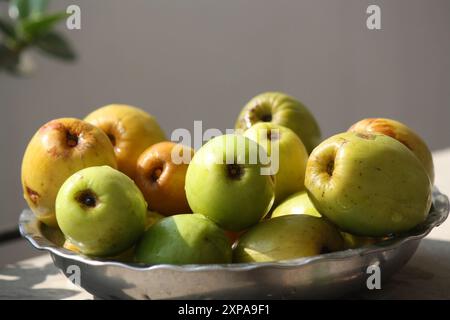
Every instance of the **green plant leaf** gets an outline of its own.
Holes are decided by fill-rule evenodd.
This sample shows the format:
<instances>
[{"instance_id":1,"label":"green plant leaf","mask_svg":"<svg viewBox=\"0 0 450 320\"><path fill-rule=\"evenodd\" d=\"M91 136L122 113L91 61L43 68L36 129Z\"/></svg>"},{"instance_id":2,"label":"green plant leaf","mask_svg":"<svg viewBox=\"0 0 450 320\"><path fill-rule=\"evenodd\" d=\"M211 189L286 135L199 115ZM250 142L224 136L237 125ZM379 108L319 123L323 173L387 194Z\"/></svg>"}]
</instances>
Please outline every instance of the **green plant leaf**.
<instances>
[{"instance_id":1,"label":"green plant leaf","mask_svg":"<svg viewBox=\"0 0 450 320\"><path fill-rule=\"evenodd\" d=\"M10 0L9 9L9 14L12 19L23 19L28 17L30 13L30 11L29 0Z\"/></svg>"},{"instance_id":2,"label":"green plant leaf","mask_svg":"<svg viewBox=\"0 0 450 320\"><path fill-rule=\"evenodd\" d=\"M76 59L76 55L75 52L70 44L63 35L54 32L50 32L38 38L35 42L36 47L42 51L57 58L68 61L72 61Z\"/></svg>"},{"instance_id":3,"label":"green plant leaf","mask_svg":"<svg viewBox=\"0 0 450 320\"><path fill-rule=\"evenodd\" d=\"M57 23L64 19L68 17L68 14L64 12L55 13L50 15L38 16L28 18L21 21L19 25L19 29L21 36L25 39L30 41L32 39L41 36L46 33L50 31Z\"/></svg>"},{"instance_id":4,"label":"green plant leaf","mask_svg":"<svg viewBox=\"0 0 450 320\"><path fill-rule=\"evenodd\" d=\"M30 11L30 15L33 16L38 16L43 14L46 10L48 6L48 0L27 0L29 1Z\"/></svg>"},{"instance_id":5,"label":"green plant leaf","mask_svg":"<svg viewBox=\"0 0 450 320\"><path fill-rule=\"evenodd\" d=\"M13 38L15 37L15 31L13 25L7 21L0 19L0 30L4 35L8 37Z\"/></svg>"}]
</instances>

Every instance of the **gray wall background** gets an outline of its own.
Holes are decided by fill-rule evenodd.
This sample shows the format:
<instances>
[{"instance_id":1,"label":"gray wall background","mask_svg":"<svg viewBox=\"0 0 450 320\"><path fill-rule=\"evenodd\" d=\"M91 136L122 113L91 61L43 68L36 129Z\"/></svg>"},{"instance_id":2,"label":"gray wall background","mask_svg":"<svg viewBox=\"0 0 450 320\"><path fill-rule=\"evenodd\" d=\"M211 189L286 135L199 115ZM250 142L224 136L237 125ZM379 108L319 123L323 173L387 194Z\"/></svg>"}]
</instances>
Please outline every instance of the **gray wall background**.
<instances>
[{"instance_id":1,"label":"gray wall background","mask_svg":"<svg viewBox=\"0 0 450 320\"><path fill-rule=\"evenodd\" d=\"M53 4L55 9L64 8L73 3L80 5L82 13L82 30L66 31L80 55L77 64L67 65L36 56L37 72L31 77L20 80L0 73L0 163L2 182L0 186L0 230L17 223L18 214L25 205L20 188L20 166L22 154L29 140L39 126L51 119L66 116L83 117L91 110L112 102L128 103L145 109L157 117L168 135L175 127L192 129L194 120L203 120L204 128L232 128L239 110L253 96L265 90L282 90L294 95L308 105L319 121L325 136L346 130L351 124L364 117L375 116L392 117L408 124L421 134L434 150L450 146L450 0L398 0L394 1L336 0L279 1L257 0L234 1L188 0L156 1L130 0L62 1ZM369 4L379 4L382 12L382 31L366 30L366 9Z\"/></svg>"}]
</instances>

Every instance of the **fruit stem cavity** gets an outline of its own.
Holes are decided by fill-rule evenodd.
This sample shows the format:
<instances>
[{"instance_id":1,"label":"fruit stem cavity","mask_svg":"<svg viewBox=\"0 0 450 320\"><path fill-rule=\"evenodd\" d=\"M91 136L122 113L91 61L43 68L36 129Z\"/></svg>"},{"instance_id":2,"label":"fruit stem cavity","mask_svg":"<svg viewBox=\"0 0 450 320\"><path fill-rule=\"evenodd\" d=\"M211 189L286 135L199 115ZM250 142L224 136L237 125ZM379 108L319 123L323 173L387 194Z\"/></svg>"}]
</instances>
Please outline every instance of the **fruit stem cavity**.
<instances>
[{"instance_id":1,"label":"fruit stem cavity","mask_svg":"<svg viewBox=\"0 0 450 320\"><path fill-rule=\"evenodd\" d=\"M66 132L66 137L67 145L70 147L76 147L78 144L78 137L77 135L72 133L69 131Z\"/></svg>"},{"instance_id":2,"label":"fruit stem cavity","mask_svg":"<svg viewBox=\"0 0 450 320\"><path fill-rule=\"evenodd\" d=\"M239 180L243 175L244 173L244 170L242 166L235 164L228 164L227 167L228 176L233 179Z\"/></svg>"},{"instance_id":3,"label":"fruit stem cavity","mask_svg":"<svg viewBox=\"0 0 450 320\"><path fill-rule=\"evenodd\" d=\"M160 177L162 173L163 169L164 168L157 167L159 168L155 168L155 170L153 170L151 174L151 178L152 182L157 182Z\"/></svg>"},{"instance_id":4,"label":"fruit stem cavity","mask_svg":"<svg viewBox=\"0 0 450 320\"><path fill-rule=\"evenodd\" d=\"M107 134L107 135L113 146L116 146L116 139L114 135L110 133Z\"/></svg>"},{"instance_id":5,"label":"fruit stem cavity","mask_svg":"<svg viewBox=\"0 0 450 320\"><path fill-rule=\"evenodd\" d=\"M327 174L331 177L333 175L334 167L334 159L331 159L327 164L326 170Z\"/></svg>"},{"instance_id":6,"label":"fruit stem cavity","mask_svg":"<svg viewBox=\"0 0 450 320\"><path fill-rule=\"evenodd\" d=\"M97 197L93 191L91 190L83 190L76 196L76 200L82 205L85 207L90 208L92 208L96 206L97 204Z\"/></svg>"}]
</instances>

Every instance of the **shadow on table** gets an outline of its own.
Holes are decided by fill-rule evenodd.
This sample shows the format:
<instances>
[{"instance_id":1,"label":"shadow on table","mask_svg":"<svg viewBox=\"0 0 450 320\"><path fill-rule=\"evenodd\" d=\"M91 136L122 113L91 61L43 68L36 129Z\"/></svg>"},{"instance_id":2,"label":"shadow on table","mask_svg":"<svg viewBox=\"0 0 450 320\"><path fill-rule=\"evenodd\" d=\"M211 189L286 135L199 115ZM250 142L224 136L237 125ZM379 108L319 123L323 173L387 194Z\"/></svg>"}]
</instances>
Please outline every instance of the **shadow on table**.
<instances>
[{"instance_id":1,"label":"shadow on table","mask_svg":"<svg viewBox=\"0 0 450 320\"><path fill-rule=\"evenodd\" d=\"M446 241L428 239L424 239L416 252L409 262L390 279L382 285L381 290L366 290L349 298L376 299L450 299L450 242Z\"/></svg>"},{"instance_id":2,"label":"shadow on table","mask_svg":"<svg viewBox=\"0 0 450 320\"><path fill-rule=\"evenodd\" d=\"M52 276L58 277L61 274L51 261L42 266L35 267L37 266L24 262L16 264L8 265L0 270L0 299L60 299L69 298L78 294L80 291L62 288L48 288L51 284L50 280Z\"/></svg>"}]
</instances>

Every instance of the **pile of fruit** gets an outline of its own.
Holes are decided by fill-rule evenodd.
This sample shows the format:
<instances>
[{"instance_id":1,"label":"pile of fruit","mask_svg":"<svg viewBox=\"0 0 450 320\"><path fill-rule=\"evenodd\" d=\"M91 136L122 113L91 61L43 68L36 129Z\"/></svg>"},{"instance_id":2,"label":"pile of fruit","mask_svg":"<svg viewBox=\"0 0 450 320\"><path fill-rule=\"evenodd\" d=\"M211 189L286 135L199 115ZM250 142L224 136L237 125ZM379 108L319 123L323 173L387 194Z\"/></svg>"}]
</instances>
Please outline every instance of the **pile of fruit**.
<instances>
[{"instance_id":1,"label":"pile of fruit","mask_svg":"<svg viewBox=\"0 0 450 320\"><path fill-rule=\"evenodd\" d=\"M431 153L422 139L404 124L390 119L363 119L348 130L322 141L319 126L311 113L302 103L283 93L269 92L254 97L243 109L236 123L236 133L218 136L209 140L196 152L188 146L168 141L154 117L137 108L124 105L109 105L92 112L84 120L66 118L50 121L38 130L27 147L22 164L22 181L24 196L31 209L45 227L63 231L65 248L92 257L148 264L193 264L277 261L317 255L371 244L389 237L394 237L419 225L427 218L431 204L431 193L434 176Z\"/></svg>"}]
</instances>

